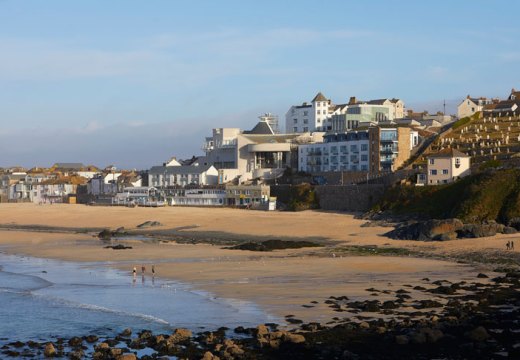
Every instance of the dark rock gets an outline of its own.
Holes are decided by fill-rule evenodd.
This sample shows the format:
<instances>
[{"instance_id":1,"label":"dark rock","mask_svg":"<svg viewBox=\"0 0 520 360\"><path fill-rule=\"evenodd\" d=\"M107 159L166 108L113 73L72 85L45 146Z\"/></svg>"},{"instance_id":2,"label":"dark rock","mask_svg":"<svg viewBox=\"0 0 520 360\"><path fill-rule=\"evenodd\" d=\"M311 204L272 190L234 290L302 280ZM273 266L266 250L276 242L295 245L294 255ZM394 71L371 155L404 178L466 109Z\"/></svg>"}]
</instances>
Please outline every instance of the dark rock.
<instances>
[{"instance_id":1,"label":"dark rock","mask_svg":"<svg viewBox=\"0 0 520 360\"><path fill-rule=\"evenodd\" d=\"M52 357L56 356L57 353L55 348L53 344L52 343L48 343L45 345L44 352L44 356L47 357Z\"/></svg>"},{"instance_id":2,"label":"dark rock","mask_svg":"<svg viewBox=\"0 0 520 360\"><path fill-rule=\"evenodd\" d=\"M408 336L404 335L397 335L395 338L395 342L400 345L406 345L408 344L410 340L409 340Z\"/></svg>"},{"instance_id":3,"label":"dark rock","mask_svg":"<svg viewBox=\"0 0 520 360\"><path fill-rule=\"evenodd\" d=\"M120 244L116 245L111 245L103 247L105 248L109 248L115 250L119 250L132 249L132 247L131 246L127 246Z\"/></svg>"},{"instance_id":4,"label":"dark rock","mask_svg":"<svg viewBox=\"0 0 520 360\"><path fill-rule=\"evenodd\" d=\"M439 220L434 219L423 222L418 222L406 223L399 225L393 230L384 235L394 239L409 240L420 240L424 241L435 240L450 240L456 238L455 233L462 229L464 225L459 219L451 219Z\"/></svg>"},{"instance_id":5,"label":"dark rock","mask_svg":"<svg viewBox=\"0 0 520 360\"><path fill-rule=\"evenodd\" d=\"M399 306L393 301L389 301L391 300L383 302L381 308L386 310L397 309Z\"/></svg>"},{"instance_id":6,"label":"dark rock","mask_svg":"<svg viewBox=\"0 0 520 360\"><path fill-rule=\"evenodd\" d=\"M433 308L438 308L443 306L440 302L433 300L427 299L425 300L420 300L414 307L418 309Z\"/></svg>"},{"instance_id":7,"label":"dark rock","mask_svg":"<svg viewBox=\"0 0 520 360\"><path fill-rule=\"evenodd\" d=\"M74 360L78 360L82 359L84 355L84 351L81 349L77 349L73 351L72 351L67 355L69 355L69 359Z\"/></svg>"},{"instance_id":8,"label":"dark rock","mask_svg":"<svg viewBox=\"0 0 520 360\"><path fill-rule=\"evenodd\" d=\"M83 339L79 337L73 337L68 341L68 345L74 348L79 347L81 347L83 344Z\"/></svg>"},{"instance_id":9,"label":"dark rock","mask_svg":"<svg viewBox=\"0 0 520 360\"><path fill-rule=\"evenodd\" d=\"M508 226L517 229L515 230L520 230L520 217L517 217L510 219L508 223Z\"/></svg>"},{"instance_id":10,"label":"dark rock","mask_svg":"<svg viewBox=\"0 0 520 360\"><path fill-rule=\"evenodd\" d=\"M162 226L162 224L160 222L156 221L147 221L145 222L138 225L137 224L137 228L146 228L151 227Z\"/></svg>"},{"instance_id":11,"label":"dark rock","mask_svg":"<svg viewBox=\"0 0 520 360\"><path fill-rule=\"evenodd\" d=\"M465 224L462 229L457 231L459 237L466 238L473 238L488 237L496 235L498 233L503 233L504 225L493 222L488 223L480 224Z\"/></svg>"},{"instance_id":12,"label":"dark rock","mask_svg":"<svg viewBox=\"0 0 520 360\"><path fill-rule=\"evenodd\" d=\"M505 226L502 232L504 234L513 234L517 233L517 229L513 227L507 226Z\"/></svg>"},{"instance_id":13,"label":"dark rock","mask_svg":"<svg viewBox=\"0 0 520 360\"><path fill-rule=\"evenodd\" d=\"M473 341L480 342L487 340L490 337L487 331L484 327L480 326L466 333L466 336Z\"/></svg>"},{"instance_id":14,"label":"dark rock","mask_svg":"<svg viewBox=\"0 0 520 360\"><path fill-rule=\"evenodd\" d=\"M130 337L132 334L132 330L129 328L127 328L123 330L120 334L120 336L125 337Z\"/></svg>"},{"instance_id":15,"label":"dark rock","mask_svg":"<svg viewBox=\"0 0 520 360\"><path fill-rule=\"evenodd\" d=\"M95 335L89 335L85 337L86 342L89 343L94 343L98 341L98 337Z\"/></svg>"},{"instance_id":16,"label":"dark rock","mask_svg":"<svg viewBox=\"0 0 520 360\"><path fill-rule=\"evenodd\" d=\"M486 274L480 273L477 275L477 278L488 278L488 276Z\"/></svg>"},{"instance_id":17,"label":"dark rock","mask_svg":"<svg viewBox=\"0 0 520 360\"><path fill-rule=\"evenodd\" d=\"M192 333L189 329L181 328L177 328L179 329L175 329L174 333L167 338L167 343L170 344L176 344L185 342L191 339Z\"/></svg>"},{"instance_id":18,"label":"dark rock","mask_svg":"<svg viewBox=\"0 0 520 360\"><path fill-rule=\"evenodd\" d=\"M110 240L112 236L112 232L108 229L104 229L98 234L98 238L102 239L103 240Z\"/></svg>"}]
</instances>

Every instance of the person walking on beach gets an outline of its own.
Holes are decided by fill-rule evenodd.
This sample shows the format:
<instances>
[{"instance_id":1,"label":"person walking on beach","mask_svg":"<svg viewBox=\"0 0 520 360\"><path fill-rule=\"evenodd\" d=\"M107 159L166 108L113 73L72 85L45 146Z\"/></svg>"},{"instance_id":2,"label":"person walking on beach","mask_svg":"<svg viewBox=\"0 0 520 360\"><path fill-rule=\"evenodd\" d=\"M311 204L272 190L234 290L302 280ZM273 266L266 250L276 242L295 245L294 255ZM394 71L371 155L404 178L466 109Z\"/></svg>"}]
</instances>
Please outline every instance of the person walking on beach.
<instances>
[{"instance_id":1,"label":"person walking on beach","mask_svg":"<svg viewBox=\"0 0 520 360\"><path fill-rule=\"evenodd\" d=\"M146 270L144 263L141 268L143 276L145 274L145 270Z\"/></svg>"},{"instance_id":2,"label":"person walking on beach","mask_svg":"<svg viewBox=\"0 0 520 360\"><path fill-rule=\"evenodd\" d=\"M136 277L137 269L134 265L133 270L133 277L135 278Z\"/></svg>"},{"instance_id":3,"label":"person walking on beach","mask_svg":"<svg viewBox=\"0 0 520 360\"><path fill-rule=\"evenodd\" d=\"M510 250L510 241L507 241L506 246L506 250Z\"/></svg>"},{"instance_id":4,"label":"person walking on beach","mask_svg":"<svg viewBox=\"0 0 520 360\"><path fill-rule=\"evenodd\" d=\"M514 251L514 242L515 241L511 240L510 247L510 249Z\"/></svg>"},{"instance_id":5,"label":"person walking on beach","mask_svg":"<svg viewBox=\"0 0 520 360\"><path fill-rule=\"evenodd\" d=\"M155 266L153 263L151 268L152 276L153 278L155 275Z\"/></svg>"}]
</instances>

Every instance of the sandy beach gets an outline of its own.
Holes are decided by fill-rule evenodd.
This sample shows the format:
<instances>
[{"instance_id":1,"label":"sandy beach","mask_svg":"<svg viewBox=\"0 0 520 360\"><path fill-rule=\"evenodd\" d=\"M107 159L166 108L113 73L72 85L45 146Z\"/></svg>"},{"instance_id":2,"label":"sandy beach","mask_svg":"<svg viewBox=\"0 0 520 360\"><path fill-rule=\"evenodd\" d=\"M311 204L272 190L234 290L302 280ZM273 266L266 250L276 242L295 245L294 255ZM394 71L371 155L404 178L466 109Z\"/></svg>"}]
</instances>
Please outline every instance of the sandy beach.
<instances>
[{"instance_id":1,"label":"sandy beach","mask_svg":"<svg viewBox=\"0 0 520 360\"><path fill-rule=\"evenodd\" d=\"M423 242L392 240L383 236L389 227L361 227L366 222L348 214L317 211L292 212L262 212L232 209L178 208L148 208L92 207L81 205L64 205L0 204L0 245L5 252L39 257L77 261L101 261L130 273L133 266L147 265L148 275L152 264L156 266L157 276L174 279L190 284L196 289L208 291L219 297L253 301L269 312L281 317L291 314L305 321L326 321L336 315L329 307L310 303L315 300L321 302L331 296L347 295L352 298L369 298L368 288L396 290L406 284L418 284L425 276L433 280L461 280L473 278L483 268L479 265L470 265L424 257L358 256L343 253L344 246L376 245L380 248L401 248L436 256L478 251L505 252L504 243L516 235L502 235L491 238L469 239L446 242ZM133 249L119 250L105 249L106 244L90 233L28 231L8 230L10 227L34 225L61 228L90 229L123 227L127 230L137 230L137 225L147 221L159 221L162 225L152 230L166 232L170 231L200 237L218 234L220 238L230 237L246 239L250 237L309 239L323 243L325 247L257 252L224 249L220 246L202 243L188 244L169 241L154 241L129 238L116 241Z\"/></svg>"}]
</instances>

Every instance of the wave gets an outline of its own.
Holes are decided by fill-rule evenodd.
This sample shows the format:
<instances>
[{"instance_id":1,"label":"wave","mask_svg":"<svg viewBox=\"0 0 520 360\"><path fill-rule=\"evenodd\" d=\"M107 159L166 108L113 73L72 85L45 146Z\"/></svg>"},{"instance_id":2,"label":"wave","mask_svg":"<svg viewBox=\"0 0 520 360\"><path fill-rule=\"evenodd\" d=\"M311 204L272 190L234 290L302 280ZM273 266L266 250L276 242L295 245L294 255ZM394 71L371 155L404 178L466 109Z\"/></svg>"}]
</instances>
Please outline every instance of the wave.
<instances>
[{"instance_id":1,"label":"wave","mask_svg":"<svg viewBox=\"0 0 520 360\"><path fill-rule=\"evenodd\" d=\"M54 285L54 283L35 275L22 274L6 271L0 271L0 288L6 290L17 291L33 291L43 289Z\"/></svg>"},{"instance_id":2,"label":"wave","mask_svg":"<svg viewBox=\"0 0 520 360\"><path fill-rule=\"evenodd\" d=\"M137 318L151 322L153 322L164 325L171 325L169 322L161 318L151 315L140 313L108 308L103 306L91 304L84 303L68 300L58 297L41 294L31 294L35 297L38 297L45 300L54 302L54 303L71 308L84 309L84 310L101 312L115 315L124 317L128 317L128 316Z\"/></svg>"}]
</instances>

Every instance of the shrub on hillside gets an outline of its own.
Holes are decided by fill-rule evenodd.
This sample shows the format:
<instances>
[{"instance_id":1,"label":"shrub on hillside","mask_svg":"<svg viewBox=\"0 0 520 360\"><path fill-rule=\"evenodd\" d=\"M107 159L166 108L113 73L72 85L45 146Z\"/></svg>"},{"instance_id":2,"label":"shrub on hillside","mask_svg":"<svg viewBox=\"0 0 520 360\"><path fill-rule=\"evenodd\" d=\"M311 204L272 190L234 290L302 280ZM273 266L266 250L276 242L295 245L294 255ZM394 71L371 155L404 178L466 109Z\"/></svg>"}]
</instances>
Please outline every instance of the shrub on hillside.
<instances>
[{"instance_id":1,"label":"shrub on hillside","mask_svg":"<svg viewBox=\"0 0 520 360\"><path fill-rule=\"evenodd\" d=\"M520 170L514 169L491 170L466 177L454 183L438 186L412 187L399 185L387 191L382 200L378 205L381 210L403 215L412 215L435 219L458 218L467 223L475 223L493 220L506 224L514 218L520 218Z\"/></svg>"},{"instance_id":2,"label":"shrub on hillside","mask_svg":"<svg viewBox=\"0 0 520 360\"><path fill-rule=\"evenodd\" d=\"M299 211L318 208L319 206L316 194L314 189L309 183L304 183L296 186L292 186L290 190L290 199L288 205L288 210L293 211Z\"/></svg>"}]
</instances>

